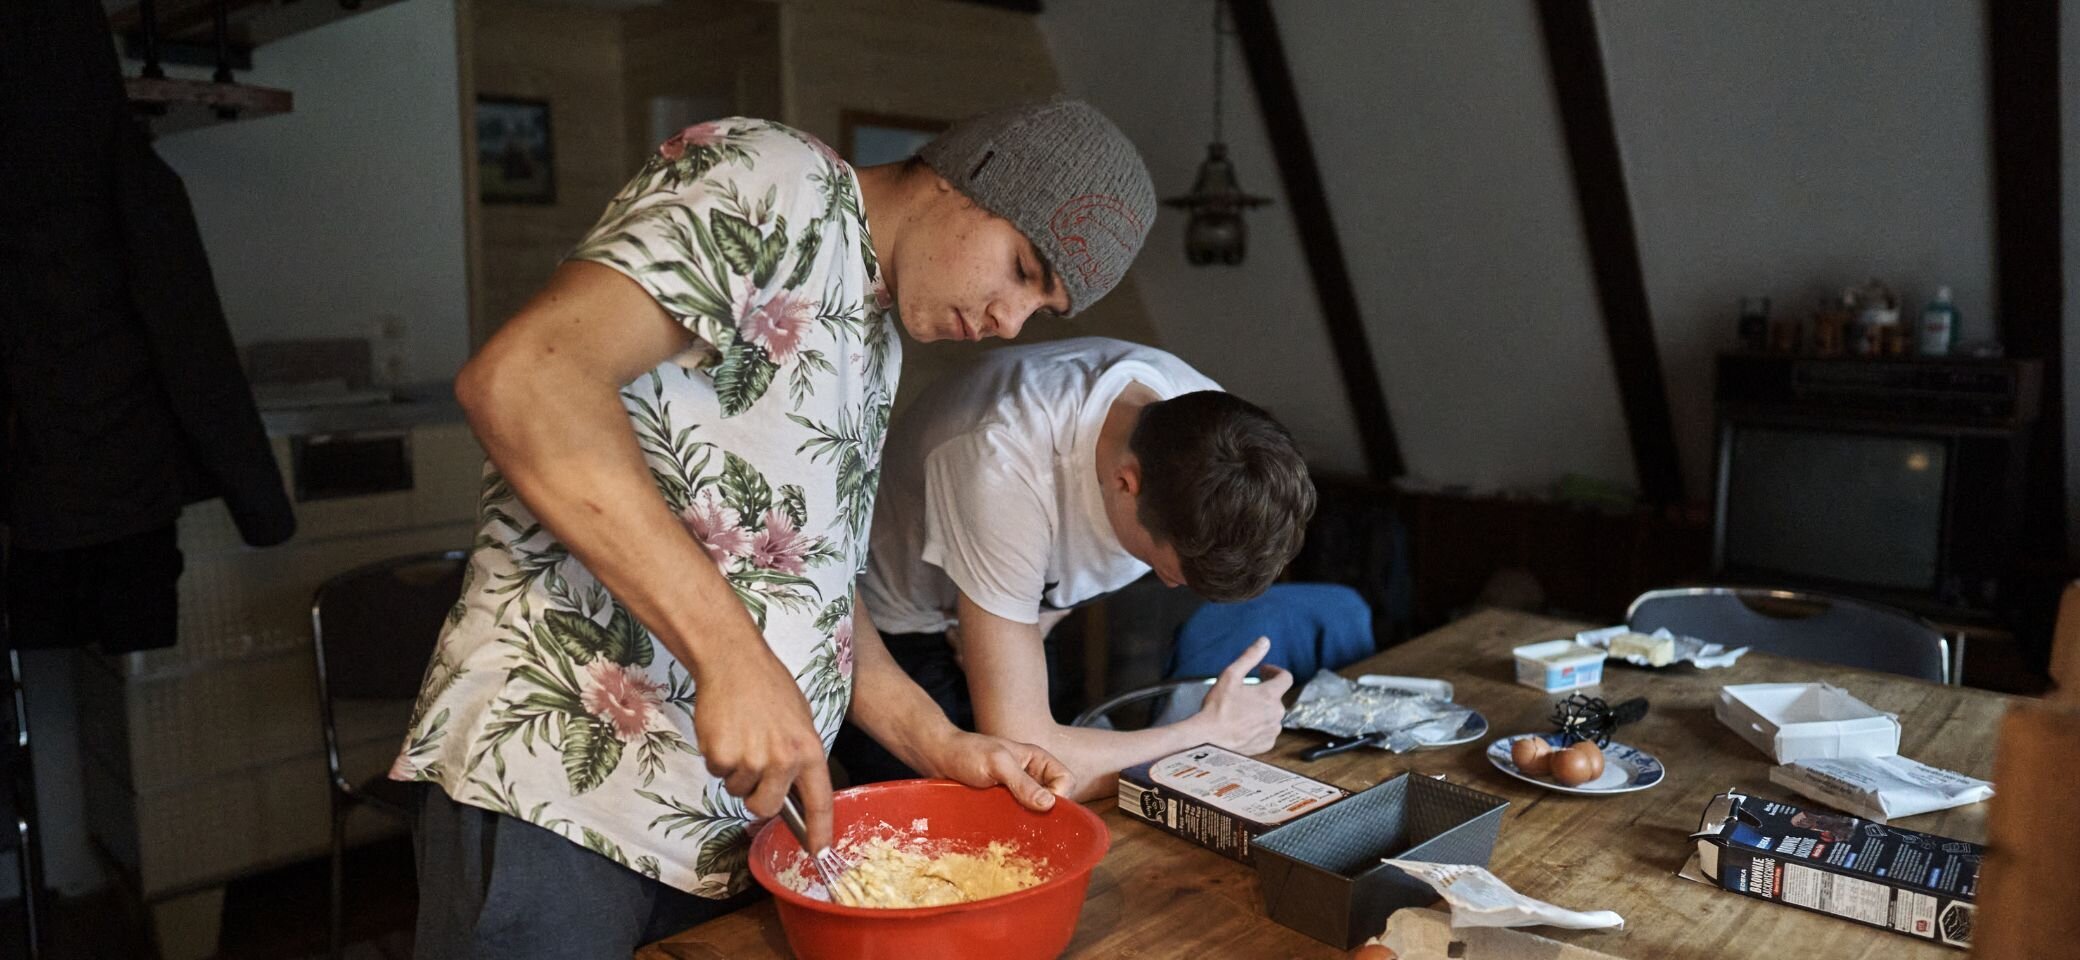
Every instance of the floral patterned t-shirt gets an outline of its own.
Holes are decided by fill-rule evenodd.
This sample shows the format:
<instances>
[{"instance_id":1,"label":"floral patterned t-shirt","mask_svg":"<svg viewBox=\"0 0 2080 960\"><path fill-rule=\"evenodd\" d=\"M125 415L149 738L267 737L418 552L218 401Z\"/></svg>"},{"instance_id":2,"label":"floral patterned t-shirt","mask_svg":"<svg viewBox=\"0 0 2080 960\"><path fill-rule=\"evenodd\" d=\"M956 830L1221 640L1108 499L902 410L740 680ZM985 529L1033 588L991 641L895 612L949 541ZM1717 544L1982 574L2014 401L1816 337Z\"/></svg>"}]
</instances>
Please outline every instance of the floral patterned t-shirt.
<instances>
[{"instance_id":1,"label":"floral patterned t-shirt","mask_svg":"<svg viewBox=\"0 0 2080 960\"><path fill-rule=\"evenodd\" d=\"M852 587L864 564L881 450L900 364L895 318L872 251L853 170L815 138L770 122L735 117L691 127L669 140L614 200L572 258L602 263L634 279L697 337L694 347L623 387L621 396L659 494L724 574L806 696L828 750L848 707L852 684ZM748 811L708 773L694 739L695 686L689 674L532 515L495 468L487 465L476 537L462 592L430 662L393 779L435 782L455 800L536 823L668 885L710 898L745 888Z\"/></svg>"}]
</instances>

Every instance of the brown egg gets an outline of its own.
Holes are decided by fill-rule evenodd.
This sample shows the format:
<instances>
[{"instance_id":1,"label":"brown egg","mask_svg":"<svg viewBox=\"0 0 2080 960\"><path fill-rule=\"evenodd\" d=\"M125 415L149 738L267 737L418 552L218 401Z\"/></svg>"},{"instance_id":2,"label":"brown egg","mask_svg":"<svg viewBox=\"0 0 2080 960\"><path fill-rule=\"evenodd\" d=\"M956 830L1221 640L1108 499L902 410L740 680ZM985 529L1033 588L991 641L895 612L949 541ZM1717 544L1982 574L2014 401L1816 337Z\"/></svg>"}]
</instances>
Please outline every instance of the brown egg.
<instances>
[{"instance_id":1,"label":"brown egg","mask_svg":"<svg viewBox=\"0 0 2080 960\"><path fill-rule=\"evenodd\" d=\"M1574 787L1595 779L1594 762L1587 754L1571 749L1564 749L1551 753L1552 777L1562 785Z\"/></svg>"},{"instance_id":2,"label":"brown egg","mask_svg":"<svg viewBox=\"0 0 2080 960\"><path fill-rule=\"evenodd\" d=\"M1589 779L1593 780L1601 776L1604 770L1605 762L1604 754L1598 745L1592 741L1581 741L1567 748L1569 751L1581 753L1591 761L1591 771Z\"/></svg>"},{"instance_id":3,"label":"brown egg","mask_svg":"<svg viewBox=\"0 0 2080 960\"><path fill-rule=\"evenodd\" d=\"M1540 737L1529 736L1513 741L1511 747L1512 762L1520 771L1533 776L1543 776L1549 774L1553 750L1551 746Z\"/></svg>"},{"instance_id":4,"label":"brown egg","mask_svg":"<svg viewBox=\"0 0 2080 960\"><path fill-rule=\"evenodd\" d=\"M1350 960L1397 960L1398 955L1391 949L1379 944L1365 944L1354 949L1349 956Z\"/></svg>"}]
</instances>

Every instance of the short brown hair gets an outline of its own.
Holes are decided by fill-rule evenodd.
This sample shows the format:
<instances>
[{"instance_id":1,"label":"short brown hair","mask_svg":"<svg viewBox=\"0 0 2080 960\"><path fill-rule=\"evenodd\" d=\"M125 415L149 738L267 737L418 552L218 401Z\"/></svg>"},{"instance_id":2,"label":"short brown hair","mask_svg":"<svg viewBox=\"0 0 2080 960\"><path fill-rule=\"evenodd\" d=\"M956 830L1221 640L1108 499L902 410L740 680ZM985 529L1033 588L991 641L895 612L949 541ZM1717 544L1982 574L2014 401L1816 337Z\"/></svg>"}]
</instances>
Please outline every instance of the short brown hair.
<instances>
[{"instance_id":1,"label":"short brown hair","mask_svg":"<svg viewBox=\"0 0 2080 960\"><path fill-rule=\"evenodd\" d=\"M1299 550L1317 497L1305 463L1286 429L1261 408L1221 391L1200 391L1149 404L1142 411L1128 443L1139 463L1142 482L1136 516L1158 543L1171 545L1178 553L1186 582L1196 593L1218 603L1247 599L1263 592Z\"/></svg>"}]
</instances>

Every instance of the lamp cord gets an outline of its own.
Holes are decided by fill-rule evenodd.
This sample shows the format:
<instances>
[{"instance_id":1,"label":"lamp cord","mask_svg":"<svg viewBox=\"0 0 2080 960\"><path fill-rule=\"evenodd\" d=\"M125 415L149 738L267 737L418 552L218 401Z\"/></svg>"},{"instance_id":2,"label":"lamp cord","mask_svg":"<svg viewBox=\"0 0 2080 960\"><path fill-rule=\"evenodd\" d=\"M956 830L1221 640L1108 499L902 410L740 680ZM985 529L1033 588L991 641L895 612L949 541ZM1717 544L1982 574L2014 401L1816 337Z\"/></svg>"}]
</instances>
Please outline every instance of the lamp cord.
<instances>
[{"instance_id":1,"label":"lamp cord","mask_svg":"<svg viewBox=\"0 0 2080 960\"><path fill-rule=\"evenodd\" d=\"M1214 13L1213 31L1214 37L1214 54L1213 67L1214 87L1213 110L1213 142L1222 142L1223 84L1224 51L1222 42L1224 13L1226 0L1215 0L1213 5Z\"/></svg>"}]
</instances>

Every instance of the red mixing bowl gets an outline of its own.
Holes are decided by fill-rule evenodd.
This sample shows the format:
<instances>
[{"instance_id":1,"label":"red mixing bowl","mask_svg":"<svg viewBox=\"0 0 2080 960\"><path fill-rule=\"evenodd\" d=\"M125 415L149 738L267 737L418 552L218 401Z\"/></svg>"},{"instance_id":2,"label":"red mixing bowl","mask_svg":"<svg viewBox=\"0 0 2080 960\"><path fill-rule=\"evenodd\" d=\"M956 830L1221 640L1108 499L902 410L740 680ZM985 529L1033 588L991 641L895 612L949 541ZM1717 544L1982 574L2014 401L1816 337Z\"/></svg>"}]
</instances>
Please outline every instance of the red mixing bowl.
<instances>
[{"instance_id":1,"label":"red mixing bowl","mask_svg":"<svg viewBox=\"0 0 2080 960\"><path fill-rule=\"evenodd\" d=\"M981 846L995 840L1015 845L1024 856L1046 860L1043 883L1008 895L963 904L907 909L854 908L814 899L781 885L776 874L792 869L803 856L800 844L778 819L765 824L751 844L748 863L755 879L773 894L787 939L799 960L921 960L986 957L990 960L1050 960L1062 954L1074 932L1092 870L1109 848L1109 832L1096 814L1079 804L1060 798L1046 814L1029 811L1004 788L977 789L949 780L905 780L856 787L834 794L834 819L840 836L852 823L882 821L904 831L918 818L929 821L925 837Z\"/></svg>"}]
</instances>

